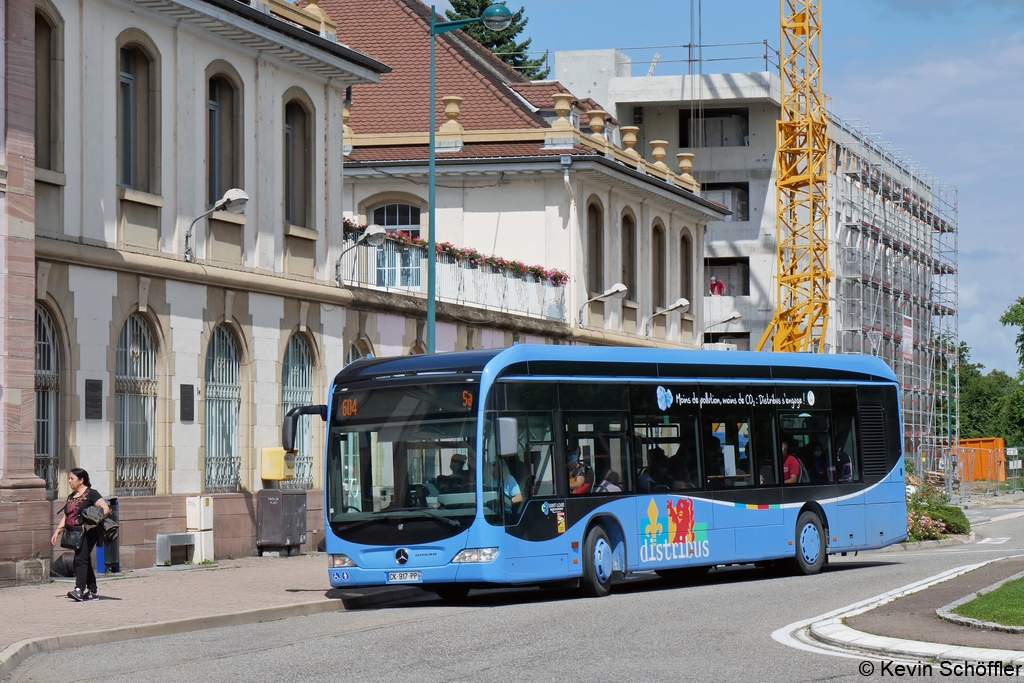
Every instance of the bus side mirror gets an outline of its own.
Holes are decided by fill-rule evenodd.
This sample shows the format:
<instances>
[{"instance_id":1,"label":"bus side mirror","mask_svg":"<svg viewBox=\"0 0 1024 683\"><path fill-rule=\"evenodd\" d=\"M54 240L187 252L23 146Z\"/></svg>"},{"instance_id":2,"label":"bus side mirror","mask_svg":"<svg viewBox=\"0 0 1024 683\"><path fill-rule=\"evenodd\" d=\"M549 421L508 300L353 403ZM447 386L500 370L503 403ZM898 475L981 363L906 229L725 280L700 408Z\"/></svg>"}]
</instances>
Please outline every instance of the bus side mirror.
<instances>
[{"instance_id":1,"label":"bus side mirror","mask_svg":"<svg viewBox=\"0 0 1024 683\"><path fill-rule=\"evenodd\" d=\"M323 421L327 420L327 405L312 405L310 406L301 406L291 409L286 415L282 427L282 447L287 452L293 452L296 450L295 445L295 438L299 418L303 415L319 415Z\"/></svg>"},{"instance_id":2,"label":"bus side mirror","mask_svg":"<svg viewBox=\"0 0 1024 683\"><path fill-rule=\"evenodd\" d=\"M508 417L499 417L496 421L496 435L497 453L499 457L509 457L518 455L518 423L516 418Z\"/></svg>"}]
</instances>

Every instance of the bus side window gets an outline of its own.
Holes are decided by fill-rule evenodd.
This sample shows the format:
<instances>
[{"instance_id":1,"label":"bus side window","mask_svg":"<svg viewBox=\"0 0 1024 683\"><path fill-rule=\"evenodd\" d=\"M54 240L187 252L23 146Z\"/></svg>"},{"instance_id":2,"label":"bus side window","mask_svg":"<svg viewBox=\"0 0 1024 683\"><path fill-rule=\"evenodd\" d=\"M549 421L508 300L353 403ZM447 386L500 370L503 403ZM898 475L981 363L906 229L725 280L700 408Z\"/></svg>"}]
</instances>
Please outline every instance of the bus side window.
<instances>
[{"instance_id":1,"label":"bus side window","mask_svg":"<svg viewBox=\"0 0 1024 683\"><path fill-rule=\"evenodd\" d=\"M861 480L861 472L857 449L856 426L857 405L856 388L833 387L831 391L834 438L834 447L832 455L837 481L842 484Z\"/></svg>"}]
</instances>

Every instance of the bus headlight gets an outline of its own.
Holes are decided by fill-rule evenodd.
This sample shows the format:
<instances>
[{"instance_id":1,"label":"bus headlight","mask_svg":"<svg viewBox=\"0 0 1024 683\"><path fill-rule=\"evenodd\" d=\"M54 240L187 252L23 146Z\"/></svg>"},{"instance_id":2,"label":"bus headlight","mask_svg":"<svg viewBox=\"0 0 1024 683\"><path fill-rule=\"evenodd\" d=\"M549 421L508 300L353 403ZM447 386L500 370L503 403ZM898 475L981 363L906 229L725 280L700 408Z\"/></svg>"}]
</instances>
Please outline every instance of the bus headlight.
<instances>
[{"instance_id":1,"label":"bus headlight","mask_svg":"<svg viewBox=\"0 0 1024 683\"><path fill-rule=\"evenodd\" d=\"M330 568L337 568L352 567L356 566L354 561L346 555L342 554L329 556L329 564Z\"/></svg>"},{"instance_id":2,"label":"bus headlight","mask_svg":"<svg viewBox=\"0 0 1024 683\"><path fill-rule=\"evenodd\" d=\"M498 552L498 548L479 548L477 549L465 549L458 553L452 561L454 563L488 563L495 560Z\"/></svg>"}]
</instances>

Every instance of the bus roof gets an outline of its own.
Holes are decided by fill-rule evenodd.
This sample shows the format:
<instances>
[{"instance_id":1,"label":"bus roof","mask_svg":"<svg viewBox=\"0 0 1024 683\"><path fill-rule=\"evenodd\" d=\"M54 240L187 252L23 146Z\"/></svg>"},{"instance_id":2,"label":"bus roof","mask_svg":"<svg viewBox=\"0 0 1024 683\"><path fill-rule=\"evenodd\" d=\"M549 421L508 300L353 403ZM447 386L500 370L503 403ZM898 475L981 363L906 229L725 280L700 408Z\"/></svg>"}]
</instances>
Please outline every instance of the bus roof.
<instances>
[{"instance_id":1,"label":"bus roof","mask_svg":"<svg viewBox=\"0 0 1024 683\"><path fill-rule=\"evenodd\" d=\"M881 359L864 355L661 349L614 347L519 344L508 348L455 352L361 360L351 364L336 375L335 382L350 382L382 377L417 376L456 373L488 373L494 378L504 375L642 377L673 377L755 379L800 379L816 381L838 380L896 382L898 378Z\"/></svg>"}]
</instances>

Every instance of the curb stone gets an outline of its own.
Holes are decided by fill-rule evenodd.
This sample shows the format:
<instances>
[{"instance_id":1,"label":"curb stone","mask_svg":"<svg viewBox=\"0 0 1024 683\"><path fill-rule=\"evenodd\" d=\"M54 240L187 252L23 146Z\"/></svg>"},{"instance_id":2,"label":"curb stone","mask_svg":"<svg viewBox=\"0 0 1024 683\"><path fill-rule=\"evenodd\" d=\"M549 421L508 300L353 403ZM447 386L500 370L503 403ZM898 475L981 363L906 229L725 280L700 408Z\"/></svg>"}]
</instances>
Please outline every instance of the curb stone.
<instances>
[{"instance_id":1,"label":"curb stone","mask_svg":"<svg viewBox=\"0 0 1024 683\"><path fill-rule=\"evenodd\" d=\"M979 596L993 591L1009 581L1024 578L1024 571L1016 574L935 610L938 617L955 624L981 629L1024 634L1024 626L1016 626L981 620L956 614L952 611L957 607L972 601Z\"/></svg>"},{"instance_id":2,"label":"curb stone","mask_svg":"<svg viewBox=\"0 0 1024 683\"><path fill-rule=\"evenodd\" d=\"M968 535L952 535L946 538L934 540L911 542L904 542L874 551L883 553L890 552L909 551L973 543L976 537L975 532L972 530Z\"/></svg>"},{"instance_id":3,"label":"curb stone","mask_svg":"<svg viewBox=\"0 0 1024 683\"><path fill-rule=\"evenodd\" d=\"M238 612L105 629L26 639L12 644L0 652L0 682L12 674L19 665L33 655L65 649L210 629L274 621L297 616L308 616L325 612L364 608L422 595L422 591L417 588L406 588L362 593L345 593L337 597L296 604L254 609Z\"/></svg>"}]
</instances>

